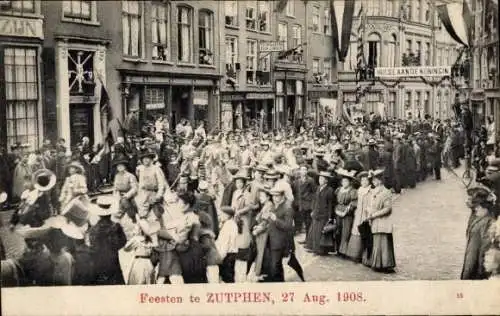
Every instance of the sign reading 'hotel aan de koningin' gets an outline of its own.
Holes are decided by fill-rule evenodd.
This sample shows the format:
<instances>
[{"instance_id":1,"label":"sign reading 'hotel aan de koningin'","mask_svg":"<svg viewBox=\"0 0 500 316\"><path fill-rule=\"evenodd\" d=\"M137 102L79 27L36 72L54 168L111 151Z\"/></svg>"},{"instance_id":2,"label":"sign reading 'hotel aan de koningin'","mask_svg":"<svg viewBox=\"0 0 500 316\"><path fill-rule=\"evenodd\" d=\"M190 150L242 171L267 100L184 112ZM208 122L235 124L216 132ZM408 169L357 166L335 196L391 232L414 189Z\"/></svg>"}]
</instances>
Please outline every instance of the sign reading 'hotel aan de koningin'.
<instances>
[{"instance_id":1,"label":"sign reading 'hotel aan de koningin'","mask_svg":"<svg viewBox=\"0 0 500 316\"><path fill-rule=\"evenodd\" d=\"M420 67L416 67L383 67L375 68L375 77L390 77L394 78L401 77L442 77L451 75L451 66L442 66Z\"/></svg>"}]
</instances>

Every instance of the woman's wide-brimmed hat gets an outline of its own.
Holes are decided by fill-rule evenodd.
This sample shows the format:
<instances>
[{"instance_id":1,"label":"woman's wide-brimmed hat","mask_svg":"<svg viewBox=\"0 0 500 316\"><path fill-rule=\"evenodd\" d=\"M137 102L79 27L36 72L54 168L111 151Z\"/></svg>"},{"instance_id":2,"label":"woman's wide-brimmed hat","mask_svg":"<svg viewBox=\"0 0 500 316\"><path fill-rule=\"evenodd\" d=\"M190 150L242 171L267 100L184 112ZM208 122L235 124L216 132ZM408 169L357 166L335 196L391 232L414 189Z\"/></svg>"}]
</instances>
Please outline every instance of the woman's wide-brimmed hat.
<instances>
[{"instance_id":1,"label":"woman's wide-brimmed hat","mask_svg":"<svg viewBox=\"0 0 500 316\"><path fill-rule=\"evenodd\" d=\"M336 170L336 174L344 178L351 180L356 180L357 182L358 178L356 178L356 176L357 171L355 170L348 170L340 168Z\"/></svg>"},{"instance_id":2,"label":"woman's wide-brimmed hat","mask_svg":"<svg viewBox=\"0 0 500 316\"><path fill-rule=\"evenodd\" d=\"M46 220L45 224L55 229L60 229L64 235L73 239L81 240L84 239L85 235L83 228L78 226L73 222L69 220L63 216L56 216L50 218Z\"/></svg>"},{"instance_id":3,"label":"woman's wide-brimmed hat","mask_svg":"<svg viewBox=\"0 0 500 316\"><path fill-rule=\"evenodd\" d=\"M236 173L233 177L234 180L240 179L244 180L248 180L249 179L247 175L247 172L243 170L240 170L240 171Z\"/></svg>"},{"instance_id":4,"label":"woman's wide-brimmed hat","mask_svg":"<svg viewBox=\"0 0 500 316\"><path fill-rule=\"evenodd\" d=\"M368 178L369 176L369 172L367 171L363 171L359 172L356 176L356 177L359 181L360 180L363 178Z\"/></svg>"},{"instance_id":5,"label":"woman's wide-brimmed hat","mask_svg":"<svg viewBox=\"0 0 500 316\"><path fill-rule=\"evenodd\" d=\"M51 190L56 184L57 179L55 174L51 171L48 169L42 169L35 171L32 176L32 181L34 184L34 188L41 192L45 192Z\"/></svg>"},{"instance_id":6,"label":"woman's wide-brimmed hat","mask_svg":"<svg viewBox=\"0 0 500 316\"><path fill-rule=\"evenodd\" d=\"M264 179L274 180L279 178L279 175L277 171L273 169L269 169L263 176Z\"/></svg>"},{"instance_id":7,"label":"woman's wide-brimmed hat","mask_svg":"<svg viewBox=\"0 0 500 316\"><path fill-rule=\"evenodd\" d=\"M17 229L15 231L25 239L39 239L43 238L48 235L49 232L54 229L54 228L49 225L44 225L40 227L36 227L24 226Z\"/></svg>"},{"instance_id":8,"label":"woman's wide-brimmed hat","mask_svg":"<svg viewBox=\"0 0 500 316\"><path fill-rule=\"evenodd\" d=\"M113 214L117 210L115 210L110 207L113 205L113 201L111 197L107 196L101 196L97 198L97 199L90 209L93 214L100 216L108 216Z\"/></svg>"},{"instance_id":9,"label":"woman's wide-brimmed hat","mask_svg":"<svg viewBox=\"0 0 500 316\"><path fill-rule=\"evenodd\" d=\"M128 157L127 157L123 155L119 155L113 159L112 164L112 165L116 167L117 165L121 164L126 166L127 164L128 166L129 161Z\"/></svg>"},{"instance_id":10,"label":"woman's wide-brimmed hat","mask_svg":"<svg viewBox=\"0 0 500 316\"><path fill-rule=\"evenodd\" d=\"M318 173L318 176L329 178L332 178L332 174L329 172L326 171L322 171Z\"/></svg>"},{"instance_id":11,"label":"woman's wide-brimmed hat","mask_svg":"<svg viewBox=\"0 0 500 316\"><path fill-rule=\"evenodd\" d=\"M377 178L383 175L384 171L384 169L378 169L376 170L369 170L368 173L368 177L371 178Z\"/></svg>"},{"instance_id":12,"label":"woman's wide-brimmed hat","mask_svg":"<svg viewBox=\"0 0 500 316\"><path fill-rule=\"evenodd\" d=\"M70 163L67 168L69 169L70 168L74 168L81 174L85 173L84 172L84 167L81 165L82 164L76 161L74 161Z\"/></svg>"},{"instance_id":13,"label":"woman's wide-brimmed hat","mask_svg":"<svg viewBox=\"0 0 500 316\"><path fill-rule=\"evenodd\" d=\"M148 148L143 150L142 150L140 154L139 155L139 159L143 160L142 159L147 157L153 159L155 158L156 154L154 151Z\"/></svg>"}]
</instances>

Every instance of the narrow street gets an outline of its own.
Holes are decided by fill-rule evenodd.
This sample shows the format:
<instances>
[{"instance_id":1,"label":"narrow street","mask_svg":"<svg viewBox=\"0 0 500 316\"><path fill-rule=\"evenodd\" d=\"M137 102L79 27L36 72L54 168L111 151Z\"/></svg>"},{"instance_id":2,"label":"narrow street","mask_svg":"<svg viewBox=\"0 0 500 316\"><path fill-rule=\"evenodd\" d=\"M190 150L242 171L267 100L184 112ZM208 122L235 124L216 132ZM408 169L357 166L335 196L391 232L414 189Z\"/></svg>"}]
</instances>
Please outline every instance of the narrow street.
<instances>
[{"instance_id":1,"label":"narrow street","mask_svg":"<svg viewBox=\"0 0 500 316\"><path fill-rule=\"evenodd\" d=\"M462 183L454 176L443 169L442 174L442 181L428 180L418 185L416 189L406 190L399 196L395 197L393 214L395 226L394 238L397 266L396 273L390 274L383 274L374 272L360 264L356 264L333 256L323 257L318 257L304 251L302 246L297 244L296 254L304 269L306 281L347 281L380 280L435 280L458 279L460 275L465 244L465 230L469 212L465 205L465 189ZM20 236L9 231L8 222L12 211L1 212L2 224L0 234L9 258L14 258L21 255L24 243ZM122 268L126 276L132 256L121 251ZM285 265L287 281L299 281L294 271ZM125 219L122 223L127 234L130 234L131 226ZM303 240L304 236L299 235L295 241ZM463 171L456 171L461 175Z\"/></svg>"},{"instance_id":2,"label":"narrow street","mask_svg":"<svg viewBox=\"0 0 500 316\"><path fill-rule=\"evenodd\" d=\"M462 265L465 243L465 233L469 212L465 204L466 198L464 185L455 176L443 169L441 182L430 179L423 183L418 184L416 189L405 190L400 196L395 197L393 213L395 229L394 234L395 250L397 266L396 273L390 274L377 273L362 265L341 259L331 255L327 257L318 257L305 252L302 247L298 245L297 254L300 262L302 263L307 281L363 281L386 280L438 280L459 279ZM300 281L295 273L287 267L287 281ZM458 169L457 174L461 175L464 170ZM299 236L296 240L301 240L304 236Z\"/></svg>"}]
</instances>

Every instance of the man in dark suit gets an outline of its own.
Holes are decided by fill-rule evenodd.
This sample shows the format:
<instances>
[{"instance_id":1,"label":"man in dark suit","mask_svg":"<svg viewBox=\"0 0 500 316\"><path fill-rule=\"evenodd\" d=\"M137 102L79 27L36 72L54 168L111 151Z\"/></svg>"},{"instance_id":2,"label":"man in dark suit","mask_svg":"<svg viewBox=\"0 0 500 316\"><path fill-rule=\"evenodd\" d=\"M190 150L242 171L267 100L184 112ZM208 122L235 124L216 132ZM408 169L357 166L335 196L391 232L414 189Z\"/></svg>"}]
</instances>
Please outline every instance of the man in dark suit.
<instances>
[{"instance_id":1,"label":"man in dark suit","mask_svg":"<svg viewBox=\"0 0 500 316\"><path fill-rule=\"evenodd\" d=\"M393 188L395 193L397 194L401 193L404 167L404 149L401 143L402 135L395 135L393 142L393 148L392 157L393 163L394 177Z\"/></svg>"},{"instance_id":2,"label":"man in dark suit","mask_svg":"<svg viewBox=\"0 0 500 316\"><path fill-rule=\"evenodd\" d=\"M294 181L292 186L293 192L295 198L293 204L294 211L295 231L297 233L301 231L303 224L305 227L306 234L308 232L312 219L311 220L312 203L316 190L316 185L312 177L307 175L308 168L304 164L299 170L299 174L298 178ZM304 241L299 243L306 243Z\"/></svg>"},{"instance_id":3,"label":"man in dark suit","mask_svg":"<svg viewBox=\"0 0 500 316\"><path fill-rule=\"evenodd\" d=\"M291 203L287 202L285 196L285 188L278 185L271 190L275 207L275 211L270 213L264 217L269 221L268 232L268 240L264 252L264 267L263 271L266 276L263 281L266 282L284 282L284 270L282 260L284 257L288 256L293 247L293 239L290 237L294 229L293 218L293 211Z\"/></svg>"}]
</instances>

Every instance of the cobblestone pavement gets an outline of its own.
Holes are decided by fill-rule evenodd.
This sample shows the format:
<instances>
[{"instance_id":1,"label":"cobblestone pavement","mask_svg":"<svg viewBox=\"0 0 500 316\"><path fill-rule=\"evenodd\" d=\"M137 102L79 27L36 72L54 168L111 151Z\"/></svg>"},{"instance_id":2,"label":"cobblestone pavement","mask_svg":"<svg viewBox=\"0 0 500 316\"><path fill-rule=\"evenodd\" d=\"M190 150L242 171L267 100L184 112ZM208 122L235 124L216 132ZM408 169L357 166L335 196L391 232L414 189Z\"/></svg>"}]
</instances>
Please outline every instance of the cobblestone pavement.
<instances>
[{"instance_id":1,"label":"cobblestone pavement","mask_svg":"<svg viewBox=\"0 0 500 316\"><path fill-rule=\"evenodd\" d=\"M461 271L466 240L465 231L468 217L470 212L465 205L465 187L455 176L443 169L441 181L430 179L423 183L418 184L416 189L405 190L401 195L395 197L393 213L395 228L394 234L395 252L397 266L395 273L389 274L377 273L366 267L331 255L326 257L317 257L303 251L299 245L298 257L303 266L307 281L353 281L394 280L440 280L459 279ZM295 273L287 269L286 277L287 281L300 281ZM463 170L458 169L457 174L461 175Z\"/></svg>"},{"instance_id":2,"label":"cobblestone pavement","mask_svg":"<svg viewBox=\"0 0 500 316\"><path fill-rule=\"evenodd\" d=\"M469 212L465 205L465 189L460 180L443 169L442 174L443 179L439 182L431 179L419 184L416 189L405 190L401 195L395 196L393 213L395 225L394 239L397 267L395 273L391 274L376 273L362 265L338 258L332 255L325 257L318 257L304 251L302 246L297 244L296 254L303 267L307 281L346 281L379 280L435 280L458 279L460 275L465 244L465 229ZM22 254L24 243L23 239L15 233L9 231L7 223L13 211L5 211L0 213L2 224L0 228L0 233L8 258L16 258ZM126 278L132 255L120 251L120 258L123 270ZM299 281L297 275L285 264L286 281ZM127 235L131 233L132 225L125 217L122 224ZM304 239L304 235L298 235L296 241ZM461 175L461 171L456 172Z\"/></svg>"}]
</instances>

